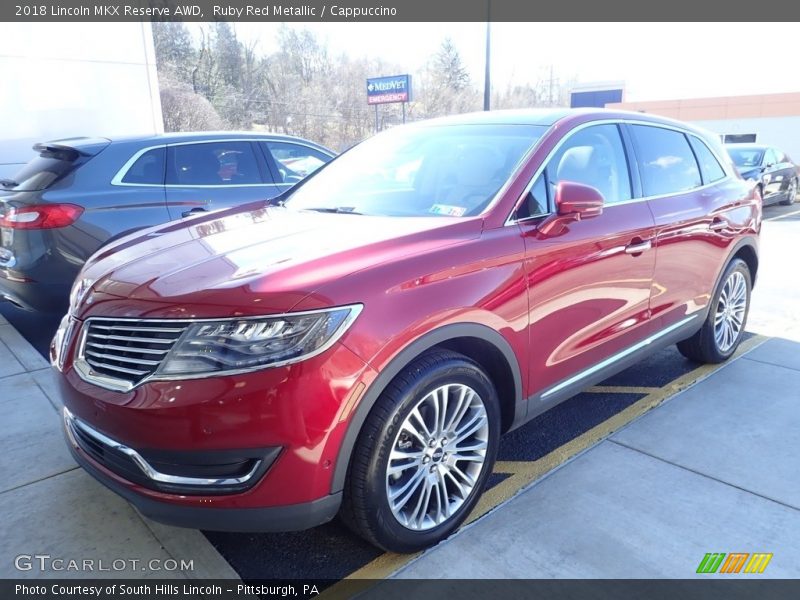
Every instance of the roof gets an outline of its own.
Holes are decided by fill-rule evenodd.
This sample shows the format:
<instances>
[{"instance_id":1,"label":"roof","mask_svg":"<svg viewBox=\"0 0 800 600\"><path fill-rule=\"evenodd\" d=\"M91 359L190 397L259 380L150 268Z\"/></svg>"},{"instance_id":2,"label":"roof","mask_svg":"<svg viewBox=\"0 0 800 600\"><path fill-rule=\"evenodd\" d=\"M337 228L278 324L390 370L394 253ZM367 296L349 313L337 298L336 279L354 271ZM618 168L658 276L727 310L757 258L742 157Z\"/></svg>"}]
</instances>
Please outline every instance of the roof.
<instances>
[{"instance_id":1,"label":"roof","mask_svg":"<svg viewBox=\"0 0 800 600\"><path fill-rule=\"evenodd\" d=\"M419 122L420 125L457 125L461 124L518 125L533 125L550 126L565 117L578 112L593 112L582 109L572 109L561 107L557 108L518 109L510 110L496 110L467 113L436 118Z\"/></svg>"},{"instance_id":2,"label":"roof","mask_svg":"<svg viewBox=\"0 0 800 600\"><path fill-rule=\"evenodd\" d=\"M257 140L264 139L292 141L298 141L332 154L336 154L322 145L294 136L264 132L242 131L205 131L203 132L179 132L150 135L125 136L115 137L109 140L101 137L106 143L110 141L114 143L135 142L146 142L156 144L167 144L194 141L198 140L235 139ZM70 138L57 141L63 145L78 148L98 140L90 138Z\"/></svg>"}]
</instances>

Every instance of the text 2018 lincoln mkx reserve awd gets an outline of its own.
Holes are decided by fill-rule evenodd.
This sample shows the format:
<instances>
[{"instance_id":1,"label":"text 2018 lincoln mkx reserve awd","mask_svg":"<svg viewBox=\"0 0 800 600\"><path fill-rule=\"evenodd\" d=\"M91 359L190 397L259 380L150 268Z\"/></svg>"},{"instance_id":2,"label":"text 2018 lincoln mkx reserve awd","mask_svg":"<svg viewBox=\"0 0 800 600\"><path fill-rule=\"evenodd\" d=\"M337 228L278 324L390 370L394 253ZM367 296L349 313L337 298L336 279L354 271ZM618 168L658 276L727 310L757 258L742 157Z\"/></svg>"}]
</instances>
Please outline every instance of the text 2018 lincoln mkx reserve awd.
<instances>
[{"instance_id":1,"label":"text 2018 lincoln mkx reserve awd","mask_svg":"<svg viewBox=\"0 0 800 600\"><path fill-rule=\"evenodd\" d=\"M493 468L500 436L654 351L674 343L687 358L716 363L730 358L742 338L757 265L762 202L754 186L741 179L716 138L690 126L649 115L598 110L556 110L467 114L395 128L357 145L277 199L195 216L127 236L99 250L80 272L51 351L64 401L64 424L70 449L84 469L156 520L184 526L233 531L297 530L324 523L337 515L374 545L407 553L435 544L455 530L474 507Z\"/></svg>"}]
</instances>

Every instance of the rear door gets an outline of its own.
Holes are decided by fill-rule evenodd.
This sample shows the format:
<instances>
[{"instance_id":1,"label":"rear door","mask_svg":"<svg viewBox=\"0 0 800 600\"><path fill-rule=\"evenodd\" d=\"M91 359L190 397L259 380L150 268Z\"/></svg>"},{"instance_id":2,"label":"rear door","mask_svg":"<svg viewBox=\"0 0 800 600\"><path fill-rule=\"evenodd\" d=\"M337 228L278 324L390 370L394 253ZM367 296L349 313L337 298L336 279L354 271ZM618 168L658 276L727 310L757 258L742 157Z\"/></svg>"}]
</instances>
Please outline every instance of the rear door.
<instances>
[{"instance_id":1,"label":"rear door","mask_svg":"<svg viewBox=\"0 0 800 600\"><path fill-rule=\"evenodd\" d=\"M532 183L516 217L526 244L526 267L529 283L531 358L530 377L542 395L530 409L536 413L549 407L561 393L603 368L605 363L639 343L651 331L649 304L655 257L650 245L655 234L653 218L646 202L636 201L623 138L618 124L598 124L586 127L571 134L552 156L543 170ZM570 223L565 229L554 234L543 234L539 226L553 208L554 191L560 181L571 181L596 187L603 195L605 203L601 216Z\"/></svg>"},{"instance_id":2,"label":"rear door","mask_svg":"<svg viewBox=\"0 0 800 600\"><path fill-rule=\"evenodd\" d=\"M741 181L727 175L719 159L704 141L690 133L659 125L628 125L633 141L644 194L653 213L657 228L655 243L656 265L650 304L653 315L661 329L688 327L703 314L713 292L717 276L744 219L749 218L750 211L736 208L742 189Z\"/></svg>"},{"instance_id":3,"label":"rear door","mask_svg":"<svg viewBox=\"0 0 800 600\"><path fill-rule=\"evenodd\" d=\"M280 193L280 187L275 184L272 174L254 141L246 140L215 140L199 142L171 144L167 150L166 181L167 206L172 220L198 212L215 210L237 206L255 201L269 199Z\"/></svg>"}]
</instances>

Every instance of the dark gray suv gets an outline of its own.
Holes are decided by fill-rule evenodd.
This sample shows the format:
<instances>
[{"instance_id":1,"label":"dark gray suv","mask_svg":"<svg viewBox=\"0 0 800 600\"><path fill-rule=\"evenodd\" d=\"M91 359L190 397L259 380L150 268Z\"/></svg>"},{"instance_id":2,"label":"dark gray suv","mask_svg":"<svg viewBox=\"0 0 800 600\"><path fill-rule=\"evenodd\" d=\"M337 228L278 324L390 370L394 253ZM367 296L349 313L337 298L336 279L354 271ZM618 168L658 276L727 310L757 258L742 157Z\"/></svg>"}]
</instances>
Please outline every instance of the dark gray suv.
<instances>
[{"instance_id":1,"label":"dark gray suv","mask_svg":"<svg viewBox=\"0 0 800 600\"><path fill-rule=\"evenodd\" d=\"M275 197L333 158L333 151L296 137L247 133L181 133L115 140L83 138L68 139L34 145L38 155L10 179L0 179L0 296L23 308L51 312L65 312L69 290L80 267L101 246L133 231L199 213Z\"/></svg>"}]
</instances>

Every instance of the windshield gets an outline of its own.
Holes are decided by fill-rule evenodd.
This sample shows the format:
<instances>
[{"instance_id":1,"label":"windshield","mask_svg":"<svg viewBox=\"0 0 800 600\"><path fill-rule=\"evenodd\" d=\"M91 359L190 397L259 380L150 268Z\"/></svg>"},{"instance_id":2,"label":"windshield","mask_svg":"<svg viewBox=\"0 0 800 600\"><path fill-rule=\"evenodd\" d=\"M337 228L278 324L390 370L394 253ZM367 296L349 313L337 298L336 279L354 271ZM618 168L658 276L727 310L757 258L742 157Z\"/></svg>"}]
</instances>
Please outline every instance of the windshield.
<instances>
[{"instance_id":1,"label":"windshield","mask_svg":"<svg viewBox=\"0 0 800 600\"><path fill-rule=\"evenodd\" d=\"M372 137L344 154L290 194L284 205L294 209L352 213L386 216L474 216L484 210L515 169L521 159L546 130L545 126L521 125L442 125L401 127Z\"/></svg>"},{"instance_id":2,"label":"windshield","mask_svg":"<svg viewBox=\"0 0 800 600\"><path fill-rule=\"evenodd\" d=\"M729 148L727 150L735 165L740 168L745 167L755 167L760 165L764 154L763 150L755 148Z\"/></svg>"}]
</instances>

